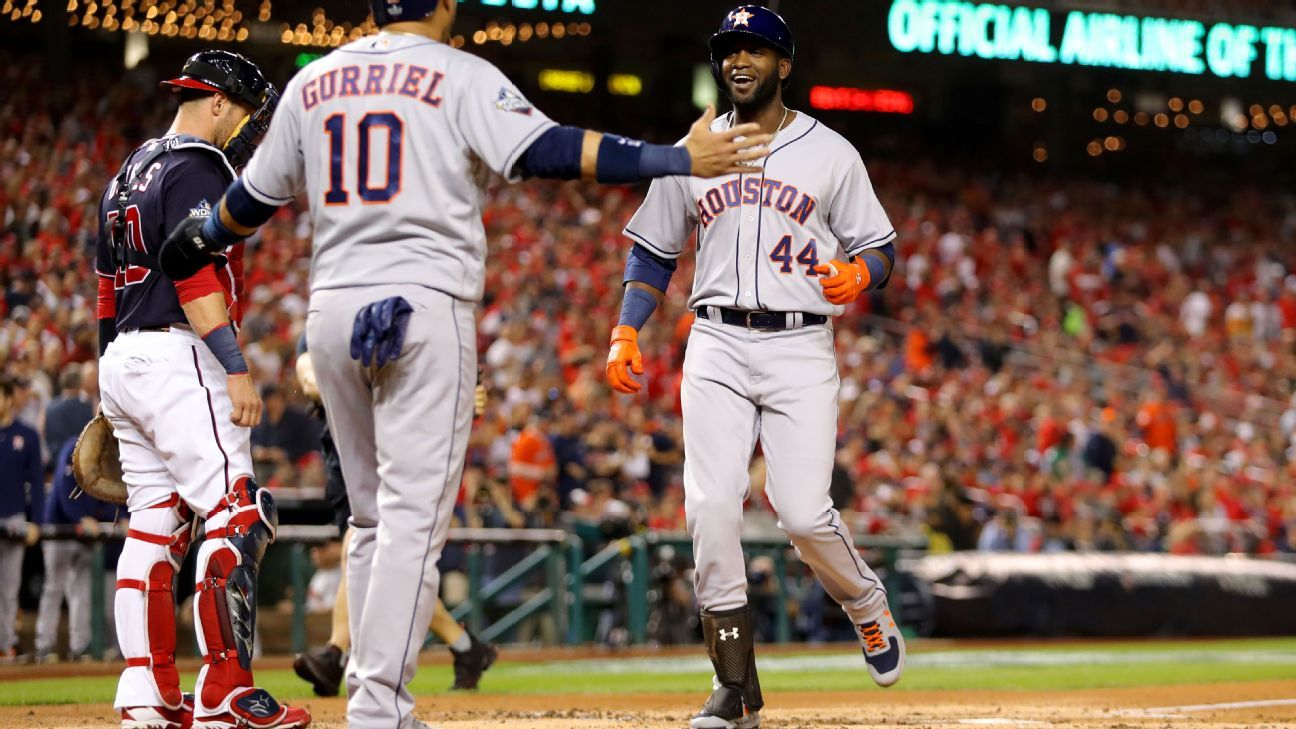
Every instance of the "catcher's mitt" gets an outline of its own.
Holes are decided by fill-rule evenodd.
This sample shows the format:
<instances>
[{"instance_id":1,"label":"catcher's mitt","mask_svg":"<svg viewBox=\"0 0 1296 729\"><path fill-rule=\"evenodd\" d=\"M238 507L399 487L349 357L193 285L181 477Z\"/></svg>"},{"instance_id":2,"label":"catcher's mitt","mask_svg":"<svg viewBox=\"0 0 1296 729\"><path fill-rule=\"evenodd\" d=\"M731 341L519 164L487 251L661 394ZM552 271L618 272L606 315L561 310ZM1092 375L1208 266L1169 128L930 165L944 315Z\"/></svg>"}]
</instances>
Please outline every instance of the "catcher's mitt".
<instances>
[{"instance_id":1,"label":"catcher's mitt","mask_svg":"<svg viewBox=\"0 0 1296 729\"><path fill-rule=\"evenodd\" d=\"M110 503L123 504L127 503L127 491L123 479L118 443L107 420L100 414L87 424L78 438L73 452L72 463L75 479L82 490L94 497Z\"/></svg>"}]
</instances>

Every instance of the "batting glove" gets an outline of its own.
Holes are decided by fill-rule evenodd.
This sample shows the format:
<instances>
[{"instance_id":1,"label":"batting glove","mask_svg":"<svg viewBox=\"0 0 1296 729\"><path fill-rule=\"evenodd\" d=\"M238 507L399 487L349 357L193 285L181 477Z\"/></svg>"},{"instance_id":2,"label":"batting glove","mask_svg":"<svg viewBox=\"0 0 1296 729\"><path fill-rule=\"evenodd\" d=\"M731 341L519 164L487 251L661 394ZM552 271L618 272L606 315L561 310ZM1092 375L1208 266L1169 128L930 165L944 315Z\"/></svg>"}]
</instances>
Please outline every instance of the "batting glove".
<instances>
[{"instance_id":1,"label":"batting glove","mask_svg":"<svg viewBox=\"0 0 1296 729\"><path fill-rule=\"evenodd\" d=\"M855 301L868 287L871 282L871 275L867 267L861 264L833 260L828 264L815 266L813 271L821 276L819 283L823 287L825 298L834 305L844 305Z\"/></svg>"},{"instance_id":2,"label":"batting glove","mask_svg":"<svg viewBox=\"0 0 1296 729\"><path fill-rule=\"evenodd\" d=\"M402 350L406 327L413 308L403 297L396 296L374 302L360 309L356 314L350 345L350 356L364 365L381 367L399 357Z\"/></svg>"},{"instance_id":3,"label":"batting glove","mask_svg":"<svg viewBox=\"0 0 1296 729\"><path fill-rule=\"evenodd\" d=\"M637 332L632 326L622 325L613 328L611 338L611 348L607 359L606 372L609 383L614 390L627 394L637 393L643 385L635 380L629 374L641 375L645 372L642 357L637 341Z\"/></svg>"}]
</instances>

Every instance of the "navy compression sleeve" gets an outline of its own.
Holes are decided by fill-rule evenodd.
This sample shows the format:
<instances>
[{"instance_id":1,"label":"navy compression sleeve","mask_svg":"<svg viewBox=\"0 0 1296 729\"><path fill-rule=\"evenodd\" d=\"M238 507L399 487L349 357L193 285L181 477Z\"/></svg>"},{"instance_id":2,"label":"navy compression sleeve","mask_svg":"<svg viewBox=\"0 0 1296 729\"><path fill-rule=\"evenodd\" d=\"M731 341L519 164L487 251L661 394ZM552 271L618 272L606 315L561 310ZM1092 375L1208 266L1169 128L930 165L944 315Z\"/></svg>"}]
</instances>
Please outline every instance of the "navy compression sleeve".
<instances>
[{"instance_id":1,"label":"navy compression sleeve","mask_svg":"<svg viewBox=\"0 0 1296 729\"><path fill-rule=\"evenodd\" d=\"M628 254L623 278L623 282L638 281L645 283L660 291L665 292L677 267L677 260L660 257L654 254L641 245L635 244Z\"/></svg>"}]
</instances>

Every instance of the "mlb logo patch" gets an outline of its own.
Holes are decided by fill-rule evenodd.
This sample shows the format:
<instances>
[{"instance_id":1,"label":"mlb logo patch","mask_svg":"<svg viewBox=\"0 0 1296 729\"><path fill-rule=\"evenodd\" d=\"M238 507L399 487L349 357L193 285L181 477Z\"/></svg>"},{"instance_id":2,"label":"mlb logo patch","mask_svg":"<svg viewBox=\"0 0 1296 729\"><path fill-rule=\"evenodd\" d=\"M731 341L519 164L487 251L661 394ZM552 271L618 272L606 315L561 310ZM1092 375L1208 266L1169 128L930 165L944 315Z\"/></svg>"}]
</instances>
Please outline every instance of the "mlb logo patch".
<instances>
[{"instance_id":1,"label":"mlb logo patch","mask_svg":"<svg viewBox=\"0 0 1296 729\"><path fill-rule=\"evenodd\" d=\"M513 112L529 116L532 112L532 106L519 94L513 90L507 87L502 87L497 98L496 105L500 110Z\"/></svg>"},{"instance_id":2,"label":"mlb logo patch","mask_svg":"<svg viewBox=\"0 0 1296 729\"><path fill-rule=\"evenodd\" d=\"M400 0L388 0L386 4L387 6L386 12L388 16L395 17L401 16L403 12L403 8L401 5Z\"/></svg>"}]
</instances>

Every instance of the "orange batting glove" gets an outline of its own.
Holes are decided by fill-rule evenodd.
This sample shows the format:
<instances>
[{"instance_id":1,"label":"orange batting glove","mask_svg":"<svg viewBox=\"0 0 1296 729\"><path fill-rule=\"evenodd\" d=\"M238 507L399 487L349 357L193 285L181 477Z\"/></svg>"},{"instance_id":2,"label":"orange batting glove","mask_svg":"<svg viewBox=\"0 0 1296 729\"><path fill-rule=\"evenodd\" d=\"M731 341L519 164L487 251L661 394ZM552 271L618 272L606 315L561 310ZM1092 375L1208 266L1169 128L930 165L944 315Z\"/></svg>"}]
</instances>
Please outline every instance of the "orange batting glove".
<instances>
[{"instance_id":1,"label":"orange batting glove","mask_svg":"<svg viewBox=\"0 0 1296 729\"><path fill-rule=\"evenodd\" d=\"M612 330L610 351L607 359L606 372L609 383L613 389L621 393L630 394L636 393L642 388L642 384L633 379L630 374L640 375L644 373L643 359L637 341L637 332L632 326L620 325Z\"/></svg>"},{"instance_id":2,"label":"orange batting glove","mask_svg":"<svg viewBox=\"0 0 1296 729\"><path fill-rule=\"evenodd\" d=\"M815 266L813 271L821 275L819 282L824 290L825 298L834 305L844 305L855 301L862 292L866 290L871 282L871 274L865 265L837 260L833 260L828 264Z\"/></svg>"}]
</instances>

